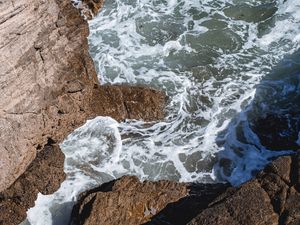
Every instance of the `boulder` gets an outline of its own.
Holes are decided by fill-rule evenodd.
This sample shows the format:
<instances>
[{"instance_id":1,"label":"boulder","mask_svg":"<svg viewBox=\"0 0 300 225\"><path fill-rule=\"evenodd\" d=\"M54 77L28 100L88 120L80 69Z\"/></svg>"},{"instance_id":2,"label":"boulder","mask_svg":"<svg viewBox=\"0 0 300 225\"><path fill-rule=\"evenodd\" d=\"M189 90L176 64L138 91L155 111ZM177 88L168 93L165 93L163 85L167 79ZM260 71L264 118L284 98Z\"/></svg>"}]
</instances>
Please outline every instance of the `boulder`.
<instances>
[{"instance_id":1,"label":"boulder","mask_svg":"<svg viewBox=\"0 0 300 225\"><path fill-rule=\"evenodd\" d=\"M129 176L125 176L117 180L104 184L97 188L81 194L77 203L73 208L70 225L91 225L102 224L117 225L121 224L125 225L142 224L185 224L195 216L202 209L206 207L212 200L226 189L227 185L219 184L194 184L180 183L172 181L160 181L154 182L148 181L140 182L137 177Z\"/></svg>"}]
</instances>

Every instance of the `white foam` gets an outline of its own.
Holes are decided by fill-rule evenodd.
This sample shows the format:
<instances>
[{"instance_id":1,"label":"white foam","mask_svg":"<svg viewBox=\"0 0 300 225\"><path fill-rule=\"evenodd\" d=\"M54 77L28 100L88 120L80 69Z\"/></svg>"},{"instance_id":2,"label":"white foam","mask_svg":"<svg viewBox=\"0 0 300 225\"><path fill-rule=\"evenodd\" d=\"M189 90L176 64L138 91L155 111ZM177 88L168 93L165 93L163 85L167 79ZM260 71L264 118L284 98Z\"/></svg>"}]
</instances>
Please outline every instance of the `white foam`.
<instances>
[{"instance_id":1,"label":"white foam","mask_svg":"<svg viewBox=\"0 0 300 225\"><path fill-rule=\"evenodd\" d=\"M299 3L293 0L276 3L279 9L273 17L277 20L274 27L270 27L270 32L258 39L258 24L229 18L221 11L230 4L237 4L231 1L219 1L217 5L210 1L185 1L153 2L145 0L133 4L121 1L109 2L109 6L94 20L90 22L91 34L89 40L92 46L98 46L94 60L98 62L100 74L104 83L121 83L125 82L146 84L166 91L171 98L168 108L168 117L165 121L144 127L144 123L131 121L120 125L122 132L130 134L134 137L123 142L123 152L120 157L130 165L130 173L135 174L144 179L160 179L168 177L163 170L166 163L170 163L175 168L175 172L168 178L189 181L205 181L207 176L214 178L212 172L206 171L205 175L198 170L191 172L186 162L193 158L195 152L200 152L199 163L205 158L212 158L217 153L228 148L237 147L245 148L244 160L231 159L237 160L233 174L249 178L253 170L264 166L273 153L268 151L261 146L255 150L252 143L248 144L239 143L234 133L238 123L243 120L247 121L246 116L242 113L255 95L255 86L287 52L292 52L299 47L297 42L293 42L288 48L282 43L282 39L292 41L298 38L294 33L299 31L299 19L296 13ZM200 47L202 34L208 34L211 30L201 24L214 18L215 13L225 17L221 19L234 34L228 33L230 38L235 46L215 49L220 54L212 58L211 64L203 64L199 62L195 65L199 73L203 67L203 76L196 79L189 64L189 59L185 60L183 56L201 53L206 50L207 46ZM162 155L155 158L159 162L156 166L163 169L153 177L142 169L152 163L151 156ZM217 145L216 140L228 126L233 128L226 129L229 135L223 140L227 143L227 147ZM193 20L193 16L188 13L191 8L207 13L205 17ZM168 16L173 16L174 26L171 21L169 26L178 27L176 36L165 26ZM112 39L106 41L103 33L110 31ZM207 71L207 65L217 68L218 73ZM188 158L184 162L178 158L181 153ZM199 99L206 98L210 102L207 106ZM231 71L223 78L219 78L225 70ZM232 117L241 117L232 126ZM238 181L228 178L232 183L237 184L245 179ZM110 40L115 39L117 44L113 48ZM258 5L263 3L251 1L251 5ZM288 26L282 28L282 22L288 22ZM135 157L136 164L130 160L131 155ZM190 37L195 38L195 42L188 41ZM285 32L295 30L286 36ZM182 57L180 61L176 61L176 57ZM114 72L106 70L114 67ZM259 155L261 160L254 161ZM244 169L247 163L252 165ZM205 79L206 72L210 77ZM257 139L252 135L252 141ZM190 21L194 22L191 28ZM153 37L154 42L148 38ZM230 136L233 138L231 143Z\"/></svg>"},{"instance_id":2,"label":"white foam","mask_svg":"<svg viewBox=\"0 0 300 225\"><path fill-rule=\"evenodd\" d=\"M275 25L271 32L263 36L260 40L260 45L270 47L272 43L285 43L281 46L275 45L278 51L287 50L284 45L295 45L295 48L299 48L300 43L299 40L299 31L300 27L299 23L300 19L299 13L300 7L300 2L297 0L289 0L285 1L282 1L278 10L278 20ZM290 48L291 52L285 52L288 53L292 53L294 48Z\"/></svg>"},{"instance_id":3,"label":"white foam","mask_svg":"<svg viewBox=\"0 0 300 225\"><path fill-rule=\"evenodd\" d=\"M120 172L123 168L119 168L118 162L119 156L122 146L121 137L118 128L118 123L114 120L108 117L99 117L90 120L83 126L77 129L61 144L61 148L65 156L65 171L67 175L66 179L61 185L58 191L51 195L45 195L39 194L34 207L28 210L27 214L27 218L31 225L49 225L53 224L58 225L63 225L68 224L69 217L73 204L79 193L90 188L116 178L111 169L114 168ZM99 176L102 172L106 176Z\"/></svg>"}]
</instances>

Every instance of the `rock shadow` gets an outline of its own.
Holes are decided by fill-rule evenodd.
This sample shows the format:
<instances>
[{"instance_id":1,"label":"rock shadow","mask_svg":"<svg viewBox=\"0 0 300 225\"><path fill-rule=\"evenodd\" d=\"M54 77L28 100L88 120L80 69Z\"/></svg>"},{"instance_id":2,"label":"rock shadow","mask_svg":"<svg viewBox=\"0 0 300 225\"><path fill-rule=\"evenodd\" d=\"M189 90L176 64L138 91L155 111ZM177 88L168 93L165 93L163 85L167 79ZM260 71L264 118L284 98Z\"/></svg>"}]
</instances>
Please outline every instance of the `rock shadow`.
<instances>
[{"instance_id":1,"label":"rock shadow","mask_svg":"<svg viewBox=\"0 0 300 225\"><path fill-rule=\"evenodd\" d=\"M143 224L144 225L184 225L191 221L194 218L205 209L207 208L209 204L215 200L220 195L225 192L230 185L228 184L198 184L194 183L189 185L189 195L183 198L176 202L169 203L166 207L157 214L150 219L152 220Z\"/></svg>"}]
</instances>

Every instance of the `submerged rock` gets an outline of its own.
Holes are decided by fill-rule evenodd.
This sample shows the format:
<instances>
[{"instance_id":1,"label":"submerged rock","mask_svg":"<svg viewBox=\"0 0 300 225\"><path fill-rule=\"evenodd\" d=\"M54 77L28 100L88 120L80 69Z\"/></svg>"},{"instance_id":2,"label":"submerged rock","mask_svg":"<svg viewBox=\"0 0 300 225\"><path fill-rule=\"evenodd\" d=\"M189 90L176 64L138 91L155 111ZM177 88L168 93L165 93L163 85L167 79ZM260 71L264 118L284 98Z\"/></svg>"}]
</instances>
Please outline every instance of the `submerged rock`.
<instances>
[{"instance_id":1,"label":"submerged rock","mask_svg":"<svg viewBox=\"0 0 300 225\"><path fill-rule=\"evenodd\" d=\"M299 147L299 143L298 143L300 127L299 112L295 112L293 113L286 113L283 115L269 114L264 117L260 118L256 118L253 124L253 129L256 133L260 139L261 143L266 147L271 150L276 150L280 151L285 150L297 150Z\"/></svg>"}]
</instances>

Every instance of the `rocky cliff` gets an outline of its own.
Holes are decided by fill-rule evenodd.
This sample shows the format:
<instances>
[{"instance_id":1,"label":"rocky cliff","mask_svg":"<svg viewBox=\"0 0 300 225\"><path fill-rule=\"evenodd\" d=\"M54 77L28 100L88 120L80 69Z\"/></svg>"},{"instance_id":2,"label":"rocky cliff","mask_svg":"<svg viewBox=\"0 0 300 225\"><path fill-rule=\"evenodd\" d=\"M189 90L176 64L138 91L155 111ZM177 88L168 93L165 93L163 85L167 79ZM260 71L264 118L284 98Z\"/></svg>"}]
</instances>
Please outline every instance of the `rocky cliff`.
<instances>
[{"instance_id":1,"label":"rocky cliff","mask_svg":"<svg viewBox=\"0 0 300 225\"><path fill-rule=\"evenodd\" d=\"M111 116L118 120L124 120L125 118L151 120L163 118L165 95L161 92L141 87L117 86L99 86L93 62L88 52L87 37L89 33L87 22L83 18L79 10L73 7L70 0L9 0L0 2L0 96L0 209L1 213L0 224L17 224L23 219L27 208L32 206L38 192L50 193L56 190L64 178L63 167L64 158L58 145L68 134L87 120L98 115ZM85 0L83 6L89 8L88 12L96 13L101 6L103 1L90 1ZM82 7L80 9L83 14L88 16Z\"/></svg>"}]
</instances>

